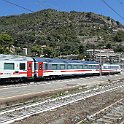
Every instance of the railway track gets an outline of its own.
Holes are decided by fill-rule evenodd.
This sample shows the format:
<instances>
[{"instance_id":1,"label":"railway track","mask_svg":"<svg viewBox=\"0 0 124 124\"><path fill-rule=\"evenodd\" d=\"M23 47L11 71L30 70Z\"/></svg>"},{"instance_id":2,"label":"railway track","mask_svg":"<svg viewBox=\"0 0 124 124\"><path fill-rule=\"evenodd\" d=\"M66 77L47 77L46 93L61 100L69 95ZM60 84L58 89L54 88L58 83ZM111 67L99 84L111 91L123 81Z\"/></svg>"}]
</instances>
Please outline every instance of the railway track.
<instances>
[{"instance_id":1,"label":"railway track","mask_svg":"<svg viewBox=\"0 0 124 124\"><path fill-rule=\"evenodd\" d=\"M61 83L63 81L68 81L66 82L72 81L76 81L77 79L81 79L85 80L83 79L89 80L87 79L91 80L89 79L97 80L101 80L99 78L101 77L97 76L89 76L91 77L84 76L83 78L79 76L78 78L77 76L75 80L75 77L67 77L69 78L65 77L67 78L53 79L42 80L36 81L31 81L33 80L26 82L22 82L18 83L20 82L16 83L18 82L14 83L15 82L11 83L8 83L10 82L3 84L5 83L1 84L0 83L0 88L7 87L17 87L29 85L35 85L46 84L55 83L53 82L57 83ZM110 76L102 76L102 80L107 80L109 77L110 79L113 78L113 75L108 75ZM121 75L119 74L115 74L114 76L115 78L111 80L116 80L116 78L117 78Z\"/></svg>"},{"instance_id":2,"label":"railway track","mask_svg":"<svg viewBox=\"0 0 124 124\"><path fill-rule=\"evenodd\" d=\"M90 89L86 91L81 92L73 94L71 94L59 97L52 99L48 99L44 101L40 101L33 103L23 105L15 106L8 108L5 109L0 112L0 124L9 124L16 121L21 120L30 116L44 112L52 110L69 104L82 100L84 100L90 97L101 94L106 92L110 92L115 90L119 90L124 88L124 82L119 80L117 81L112 82L114 83L107 84L103 86L98 86L95 88Z\"/></svg>"},{"instance_id":3,"label":"railway track","mask_svg":"<svg viewBox=\"0 0 124 124\"><path fill-rule=\"evenodd\" d=\"M120 100L105 108L94 114L89 117L92 121L93 119L92 124L124 124L124 98L122 99L120 99Z\"/></svg>"}]
</instances>

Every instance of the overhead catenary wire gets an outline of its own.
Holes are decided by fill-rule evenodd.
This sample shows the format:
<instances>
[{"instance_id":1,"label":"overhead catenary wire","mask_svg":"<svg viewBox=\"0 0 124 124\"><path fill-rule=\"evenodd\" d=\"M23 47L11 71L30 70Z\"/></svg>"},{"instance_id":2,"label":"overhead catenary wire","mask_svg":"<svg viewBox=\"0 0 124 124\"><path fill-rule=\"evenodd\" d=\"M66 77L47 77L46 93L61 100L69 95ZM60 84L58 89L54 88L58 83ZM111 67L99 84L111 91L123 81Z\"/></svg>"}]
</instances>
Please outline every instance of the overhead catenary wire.
<instances>
[{"instance_id":1,"label":"overhead catenary wire","mask_svg":"<svg viewBox=\"0 0 124 124\"><path fill-rule=\"evenodd\" d=\"M6 2L7 3L17 7L30 12L35 12L32 10L27 8L17 4L9 1L7 0L0 0Z\"/></svg>"},{"instance_id":2,"label":"overhead catenary wire","mask_svg":"<svg viewBox=\"0 0 124 124\"><path fill-rule=\"evenodd\" d=\"M30 12L34 12L34 11L23 6L17 4L9 1L10 0L0 0L10 4L22 9ZM121 18L124 19L124 17L122 16L114 9L104 0L101 1L108 7ZM121 2L121 4L122 4L122 3Z\"/></svg>"},{"instance_id":3,"label":"overhead catenary wire","mask_svg":"<svg viewBox=\"0 0 124 124\"><path fill-rule=\"evenodd\" d=\"M124 20L124 17L122 16L114 9L104 0L101 1L108 7L115 13L122 19Z\"/></svg>"}]
</instances>

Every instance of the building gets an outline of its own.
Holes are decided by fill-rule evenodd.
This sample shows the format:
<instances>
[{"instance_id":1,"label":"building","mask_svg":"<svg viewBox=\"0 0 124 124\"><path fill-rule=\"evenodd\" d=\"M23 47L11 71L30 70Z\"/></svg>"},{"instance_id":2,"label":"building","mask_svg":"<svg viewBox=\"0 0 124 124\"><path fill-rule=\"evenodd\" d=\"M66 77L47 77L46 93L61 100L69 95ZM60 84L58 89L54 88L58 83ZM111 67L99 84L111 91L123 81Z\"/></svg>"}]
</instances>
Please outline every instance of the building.
<instances>
[{"instance_id":1,"label":"building","mask_svg":"<svg viewBox=\"0 0 124 124\"><path fill-rule=\"evenodd\" d=\"M87 55L88 55L90 60L94 60L99 62L102 63L108 62L111 63L116 63L120 62L120 60L121 54L119 53L114 53L113 49L90 49L86 51Z\"/></svg>"},{"instance_id":2,"label":"building","mask_svg":"<svg viewBox=\"0 0 124 124\"><path fill-rule=\"evenodd\" d=\"M105 62L112 63L119 63L120 61L120 54L116 53L99 53L95 54L95 61L97 61L101 63L107 63Z\"/></svg>"},{"instance_id":3,"label":"building","mask_svg":"<svg viewBox=\"0 0 124 124\"><path fill-rule=\"evenodd\" d=\"M87 52L86 53L90 56L92 56L98 53L113 53L115 52L111 49L90 49L85 51Z\"/></svg>"},{"instance_id":4,"label":"building","mask_svg":"<svg viewBox=\"0 0 124 124\"><path fill-rule=\"evenodd\" d=\"M78 56L78 54L74 55L76 54L72 54L68 55L61 55L57 58L66 59L78 59L79 54Z\"/></svg>"},{"instance_id":5,"label":"building","mask_svg":"<svg viewBox=\"0 0 124 124\"><path fill-rule=\"evenodd\" d=\"M26 55L28 54L28 49L27 48L23 48L23 54Z\"/></svg>"}]
</instances>

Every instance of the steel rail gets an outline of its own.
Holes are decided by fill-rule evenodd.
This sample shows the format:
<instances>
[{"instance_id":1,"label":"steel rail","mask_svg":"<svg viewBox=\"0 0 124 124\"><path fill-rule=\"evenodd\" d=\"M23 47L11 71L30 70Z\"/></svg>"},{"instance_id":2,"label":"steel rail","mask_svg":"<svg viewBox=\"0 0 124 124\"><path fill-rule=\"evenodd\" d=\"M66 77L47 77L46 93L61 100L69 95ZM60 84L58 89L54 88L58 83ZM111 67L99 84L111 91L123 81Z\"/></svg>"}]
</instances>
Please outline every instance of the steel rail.
<instances>
[{"instance_id":1,"label":"steel rail","mask_svg":"<svg viewBox=\"0 0 124 124\"><path fill-rule=\"evenodd\" d=\"M18 107L15 108L13 107L8 110L7 110L0 112L0 124L9 124L16 121L21 120L30 116L44 112L52 110L69 104L82 100L84 100L91 97L108 92L114 91L119 89L123 89L124 87L124 82L122 81L118 81L110 84L107 84L103 86L99 86L95 88L85 91L73 94L71 94L64 96L58 97L53 99L49 99L41 102L36 102L29 105L22 105Z\"/></svg>"}]
</instances>

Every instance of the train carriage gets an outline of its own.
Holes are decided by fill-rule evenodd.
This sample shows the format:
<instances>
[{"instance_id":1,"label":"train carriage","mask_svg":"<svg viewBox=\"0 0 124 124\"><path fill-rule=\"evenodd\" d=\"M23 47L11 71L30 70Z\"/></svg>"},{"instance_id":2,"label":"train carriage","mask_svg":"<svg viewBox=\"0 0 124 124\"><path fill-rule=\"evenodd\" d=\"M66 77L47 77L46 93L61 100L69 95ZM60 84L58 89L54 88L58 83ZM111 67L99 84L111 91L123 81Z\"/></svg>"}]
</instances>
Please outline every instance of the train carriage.
<instances>
[{"instance_id":1,"label":"train carriage","mask_svg":"<svg viewBox=\"0 0 124 124\"><path fill-rule=\"evenodd\" d=\"M52 77L67 76L86 75L99 75L101 71L103 75L104 74L109 74L120 73L121 71L120 65L116 64L103 64L101 67L100 64L98 62L92 61L71 60L64 59L50 58L43 58L33 57L29 57L14 55L8 55L0 54L0 77L1 81L3 79L11 80L16 79L27 79L32 78L30 79L42 78Z\"/></svg>"},{"instance_id":2,"label":"train carriage","mask_svg":"<svg viewBox=\"0 0 124 124\"><path fill-rule=\"evenodd\" d=\"M62 63L60 64L65 64L63 62L55 60L56 59L48 58L38 58L34 57L35 69L35 76L39 78L41 77L56 76L57 74L57 76L61 75L61 74L58 68L59 68L59 64Z\"/></svg>"},{"instance_id":3,"label":"train carriage","mask_svg":"<svg viewBox=\"0 0 124 124\"><path fill-rule=\"evenodd\" d=\"M15 55L5 55L1 54L0 57L0 79L4 78L8 79L6 78L32 78L34 75L34 70L33 65L34 67L33 59L31 57L27 57Z\"/></svg>"},{"instance_id":4,"label":"train carriage","mask_svg":"<svg viewBox=\"0 0 124 124\"><path fill-rule=\"evenodd\" d=\"M99 63L93 61L89 61L73 60L60 59L44 58L34 58L35 64L35 68L36 72L35 70L36 77L40 77L55 76L63 76L80 75L84 75L95 74L99 74Z\"/></svg>"},{"instance_id":5,"label":"train carriage","mask_svg":"<svg viewBox=\"0 0 124 124\"><path fill-rule=\"evenodd\" d=\"M111 74L120 73L122 70L120 66L121 65L115 64L110 64L104 63L102 66L102 73L105 74Z\"/></svg>"}]
</instances>

